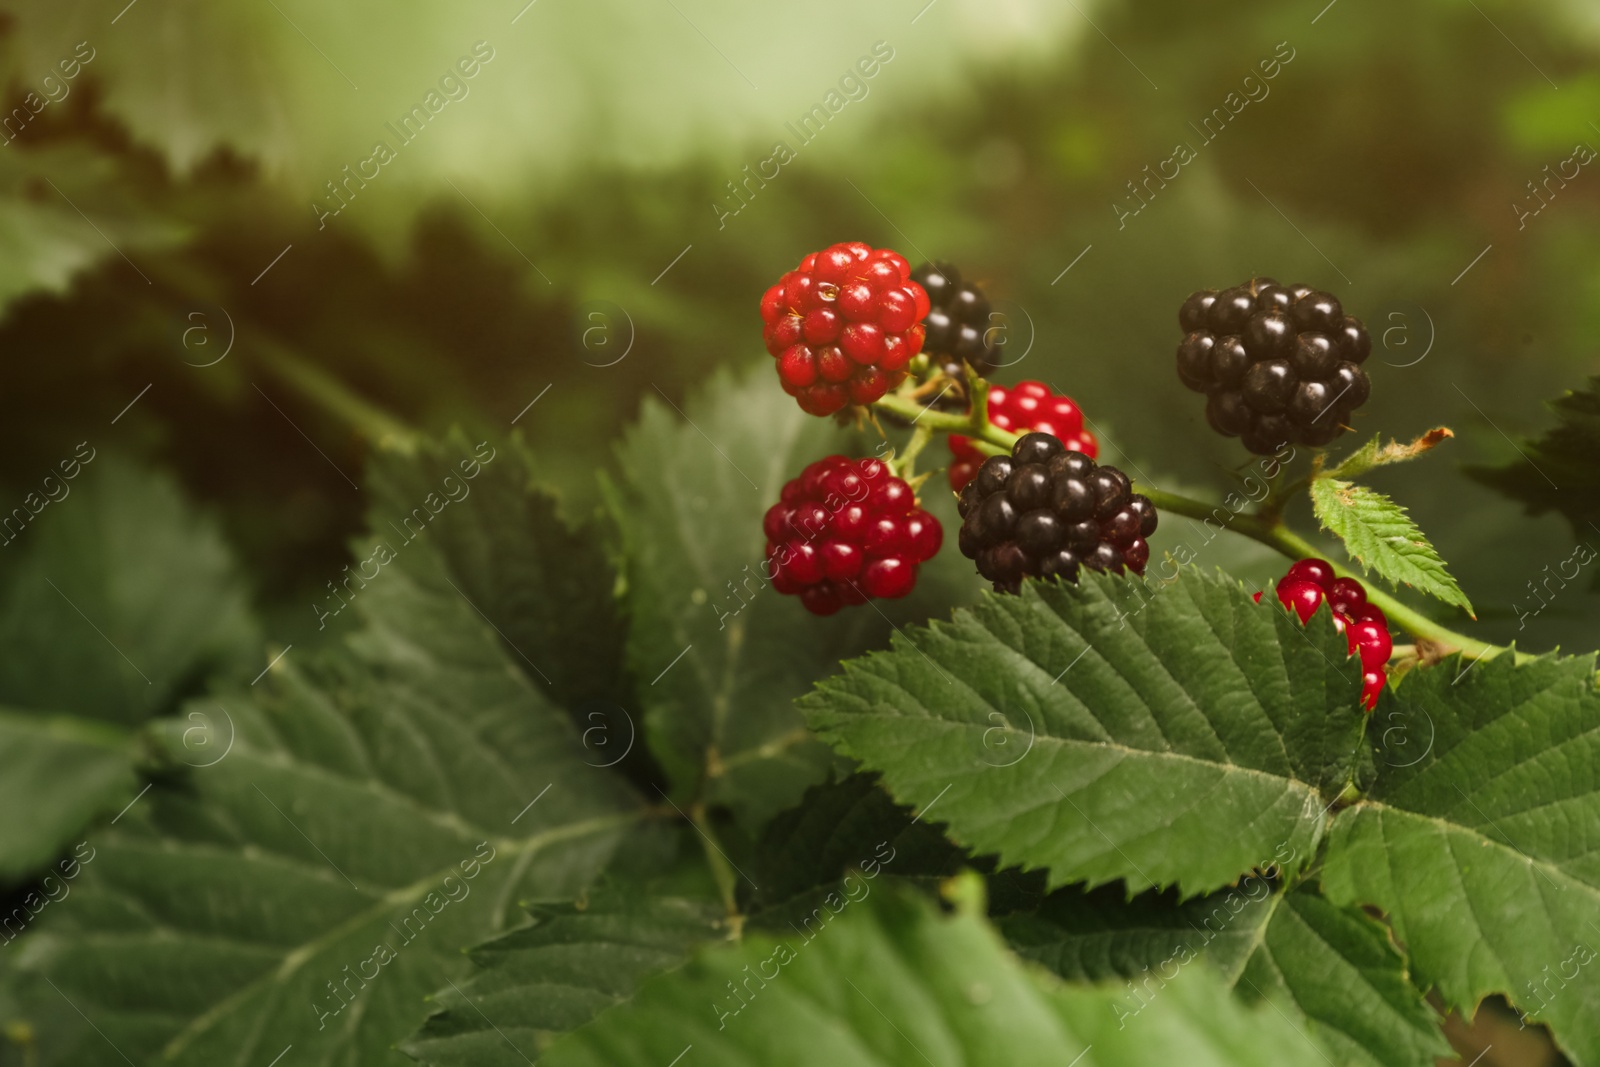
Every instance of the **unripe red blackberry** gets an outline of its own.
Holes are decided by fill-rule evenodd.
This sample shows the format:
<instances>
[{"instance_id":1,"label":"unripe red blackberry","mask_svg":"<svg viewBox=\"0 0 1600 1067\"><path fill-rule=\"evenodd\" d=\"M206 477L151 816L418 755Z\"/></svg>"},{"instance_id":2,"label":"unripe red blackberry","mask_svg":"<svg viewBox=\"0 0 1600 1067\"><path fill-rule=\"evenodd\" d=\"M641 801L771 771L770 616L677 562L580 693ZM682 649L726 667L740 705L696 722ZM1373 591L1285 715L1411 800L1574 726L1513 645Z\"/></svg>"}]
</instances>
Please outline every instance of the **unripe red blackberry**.
<instances>
[{"instance_id":1,"label":"unripe red blackberry","mask_svg":"<svg viewBox=\"0 0 1600 1067\"><path fill-rule=\"evenodd\" d=\"M846 242L806 256L796 270L788 272L762 296L761 308L766 346L776 360L781 385L808 413L827 416L850 404L871 404L905 379L907 362L922 348L924 330L920 322L929 310L928 296L911 278L907 261L892 250L876 250L861 242Z\"/></svg>"},{"instance_id":2,"label":"unripe red blackberry","mask_svg":"<svg viewBox=\"0 0 1600 1067\"><path fill-rule=\"evenodd\" d=\"M767 570L778 593L798 595L809 612L830 615L846 605L865 603L869 598L898 598L910 592L917 581L918 565L936 554L942 543L942 528L937 519L919 507L910 486L875 458L852 459L837 454L809 464L799 476L784 486L779 502L768 509L762 523L767 540Z\"/></svg>"},{"instance_id":3,"label":"unripe red blackberry","mask_svg":"<svg viewBox=\"0 0 1600 1067\"><path fill-rule=\"evenodd\" d=\"M1207 394L1206 418L1215 431L1239 438L1248 450L1270 455L1286 444L1327 445L1343 431L1351 412L1367 400L1371 383L1359 365L1370 355L1370 337L1360 320L1346 314L1335 296L1301 285L1285 288L1269 278L1257 278L1226 291L1204 290L1192 294L1180 308L1179 322L1186 335L1177 350L1177 373L1187 388Z\"/></svg>"},{"instance_id":4,"label":"unripe red blackberry","mask_svg":"<svg viewBox=\"0 0 1600 1067\"><path fill-rule=\"evenodd\" d=\"M1325 560L1308 557L1293 564L1276 586L1275 592L1280 602L1295 613L1302 624L1306 623L1323 603L1329 604L1336 629L1345 634L1350 655L1359 654L1363 672L1362 705L1370 711L1376 707L1379 695L1387 679L1386 665L1392 653L1393 643L1386 617L1381 609L1367 602L1365 586L1354 578L1335 578L1333 566ZM1259 602L1262 594L1257 593L1254 598Z\"/></svg>"},{"instance_id":5,"label":"unripe red blackberry","mask_svg":"<svg viewBox=\"0 0 1600 1067\"><path fill-rule=\"evenodd\" d=\"M1011 388L993 384L989 389L987 404L991 424L1015 434L1034 430L1056 436L1068 450L1082 452L1093 460L1098 454L1098 445L1094 434L1084 428L1081 410L1069 396L1055 394L1044 382L1024 381ZM958 492L971 480L986 457L965 436L952 434L948 440L954 460L948 472L952 488Z\"/></svg>"},{"instance_id":6,"label":"unripe red blackberry","mask_svg":"<svg viewBox=\"0 0 1600 1067\"><path fill-rule=\"evenodd\" d=\"M1018 592L1023 577L1056 577L1075 582L1080 567L1119 572L1125 569L1142 574L1149 557L1148 536L1157 528L1157 511L1146 497L1132 492L1129 478L1116 468L1098 465L1085 453L1068 450L1055 435L1031 431L1017 441L1010 455L988 457L960 494L957 507L964 520L957 540L962 554L976 561L979 573L1003 592Z\"/></svg>"}]
</instances>

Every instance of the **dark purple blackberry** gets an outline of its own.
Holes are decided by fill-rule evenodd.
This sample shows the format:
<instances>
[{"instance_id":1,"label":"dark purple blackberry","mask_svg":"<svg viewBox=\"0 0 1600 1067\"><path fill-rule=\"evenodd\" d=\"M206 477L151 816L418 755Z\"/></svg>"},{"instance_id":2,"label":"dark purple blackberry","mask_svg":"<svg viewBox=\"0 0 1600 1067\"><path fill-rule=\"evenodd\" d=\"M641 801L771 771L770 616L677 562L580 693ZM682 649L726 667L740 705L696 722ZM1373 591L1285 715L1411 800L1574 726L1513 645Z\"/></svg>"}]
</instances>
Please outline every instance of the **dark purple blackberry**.
<instances>
[{"instance_id":1,"label":"dark purple blackberry","mask_svg":"<svg viewBox=\"0 0 1600 1067\"><path fill-rule=\"evenodd\" d=\"M937 407L964 408L966 404L963 363L970 365L979 375L988 376L999 363L1000 348L999 331L992 329L990 304L981 289L971 282L964 282L955 266L940 262L920 264L910 276L923 287L929 298L930 310L922 321L925 331L923 350L957 384L944 394Z\"/></svg>"},{"instance_id":2,"label":"dark purple blackberry","mask_svg":"<svg viewBox=\"0 0 1600 1067\"><path fill-rule=\"evenodd\" d=\"M1359 365L1370 355L1371 340L1361 320L1346 314L1336 296L1301 285L1284 287L1271 278L1259 277L1225 291L1203 290L1190 295L1179 310L1179 322L1186 335L1177 350L1178 376L1189 389L1207 394L1206 419L1218 433L1240 437L1247 450L1270 455L1286 444L1325 446L1344 431L1351 412L1367 400L1371 383Z\"/></svg>"},{"instance_id":3,"label":"dark purple blackberry","mask_svg":"<svg viewBox=\"0 0 1600 1067\"><path fill-rule=\"evenodd\" d=\"M1031 431L1017 441L1010 456L991 456L959 495L958 508L963 520L957 540L962 554L976 561L979 573L1002 592L1019 592L1022 577L1055 577L1075 582L1080 568L1142 574L1149 557L1148 537L1157 527L1158 515L1148 498L1132 492L1129 478L1117 468L1098 465L1085 454L1067 449L1055 435Z\"/></svg>"}]
</instances>

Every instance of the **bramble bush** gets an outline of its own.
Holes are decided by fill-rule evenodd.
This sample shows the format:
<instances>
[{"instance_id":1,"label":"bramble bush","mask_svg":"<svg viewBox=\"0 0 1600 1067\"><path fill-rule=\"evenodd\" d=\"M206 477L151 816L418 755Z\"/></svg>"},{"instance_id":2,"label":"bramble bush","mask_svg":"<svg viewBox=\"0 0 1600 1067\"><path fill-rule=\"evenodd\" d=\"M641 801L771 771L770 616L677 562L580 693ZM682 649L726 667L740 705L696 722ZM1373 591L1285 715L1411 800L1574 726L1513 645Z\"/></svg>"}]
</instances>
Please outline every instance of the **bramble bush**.
<instances>
[{"instance_id":1,"label":"bramble bush","mask_svg":"<svg viewBox=\"0 0 1600 1067\"><path fill-rule=\"evenodd\" d=\"M0 834L0 867L15 876L72 856L5 920L9 1042L33 1064L273 1063L578 1064L1339 1064L1424 1065L1448 1053L1440 1016L1501 994L1579 1064L1600 1064L1600 987L1589 968L1600 933L1600 703L1593 656L1529 655L1451 629L1472 604L1403 507L1363 480L1388 464L1428 461L1449 430L1329 453L1368 390L1366 329L1328 294L1260 278L1184 304L1178 373L1206 396L1209 422L1256 453L1223 501L1198 501L1100 461L1093 425L1051 382L995 386L983 294L956 272L851 242L808 256L760 300L772 370L714 377L682 410L651 400L619 443L595 515L566 514L520 439L398 440L366 473L369 532L312 610L336 637L324 650L283 650L251 681L261 638L224 541L167 479L110 457L84 469L76 502L41 514L0 608L13 653L0 668L10 820ZM1593 382L1524 460L1586 487L1600 458ZM1258 540L1293 561L1274 590L1255 590L1202 564L1212 537ZM1522 465L1478 474L1530 506L1590 521L1592 495L1549 493ZM120 660L45 639L76 610L117 634ZM1302 499L1329 536L1315 541L1283 520ZM1430 613L1386 590L1402 585L1439 602ZM163 701L188 698L177 717L151 717Z\"/></svg>"}]
</instances>

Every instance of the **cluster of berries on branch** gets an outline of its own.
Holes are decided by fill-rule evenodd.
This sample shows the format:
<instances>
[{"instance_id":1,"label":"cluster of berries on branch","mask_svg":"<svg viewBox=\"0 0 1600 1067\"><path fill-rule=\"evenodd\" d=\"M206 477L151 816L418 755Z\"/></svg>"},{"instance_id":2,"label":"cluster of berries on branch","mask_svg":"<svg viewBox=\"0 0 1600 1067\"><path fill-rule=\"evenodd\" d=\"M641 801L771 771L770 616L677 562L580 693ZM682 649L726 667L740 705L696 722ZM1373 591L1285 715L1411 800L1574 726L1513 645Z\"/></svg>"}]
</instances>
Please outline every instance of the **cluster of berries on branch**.
<instances>
[{"instance_id":1,"label":"cluster of berries on branch","mask_svg":"<svg viewBox=\"0 0 1600 1067\"><path fill-rule=\"evenodd\" d=\"M1294 563L1276 585L1275 592L1280 602L1295 613L1302 624L1307 623L1324 602L1329 605L1336 628L1346 636L1350 655L1359 653L1363 671L1362 704L1369 710L1374 709L1387 678L1386 666L1393 651L1393 642L1384 611L1367 602L1366 588L1357 579L1336 577L1332 564L1319 558L1307 558ZM1263 594L1257 593L1254 598L1259 602Z\"/></svg>"},{"instance_id":2,"label":"cluster of berries on branch","mask_svg":"<svg viewBox=\"0 0 1600 1067\"><path fill-rule=\"evenodd\" d=\"M1370 355L1371 340L1361 320L1346 314L1336 296L1302 285L1285 287L1270 278L1259 277L1227 290L1198 290L1183 303L1178 317L1185 336L1177 350L1178 376L1189 389L1207 394L1206 417L1214 431L1239 438L1245 447L1256 454L1272 454L1287 444L1325 446L1342 433L1352 412L1369 398L1370 381L1359 365Z\"/></svg>"},{"instance_id":3,"label":"cluster of berries on branch","mask_svg":"<svg viewBox=\"0 0 1600 1067\"><path fill-rule=\"evenodd\" d=\"M781 385L811 415L828 416L851 404L872 404L905 379L907 363L923 348L923 320L930 312L929 298L920 285L911 280L909 263L896 252L848 241L809 255L765 292L761 304L765 343L776 362Z\"/></svg>"},{"instance_id":4,"label":"cluster of berries on branch","mask_svg":"<svg viewBox=\"0 0 1600 1067\"><path fill-rule=\"evenodd\" d=\"M889 473L887 466L876 458L851 459L838 454L810 463L799 476L784 486L779 501L768 509L763 520L768 572L778 593L798 594L807 610L825 616L847 605L864 603L870 598L900 598L911 591L917 579L918 565L936 555L944 534L938 520L919 507L909 483Z\"/></svg>"}]
</instances>

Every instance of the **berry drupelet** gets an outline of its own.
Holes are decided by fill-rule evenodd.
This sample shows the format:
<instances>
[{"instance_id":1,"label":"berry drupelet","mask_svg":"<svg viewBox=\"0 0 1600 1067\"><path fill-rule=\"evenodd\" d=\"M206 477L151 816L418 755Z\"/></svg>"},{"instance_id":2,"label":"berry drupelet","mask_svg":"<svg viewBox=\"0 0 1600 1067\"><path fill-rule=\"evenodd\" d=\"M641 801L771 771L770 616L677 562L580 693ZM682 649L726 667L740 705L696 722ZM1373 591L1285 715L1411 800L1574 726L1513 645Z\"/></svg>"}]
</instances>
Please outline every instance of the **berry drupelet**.
<instances>
[{"instance_id":1,"label":"berry drupelet","mask_svg":"<svg viewBox=\"0 0 1600 1067\"><path fill-rule=\"evenodd\" d=\"M812 463L783 488L779 502L768 509L762 523L767 540L767 571L777 592L798 596L811 613L828 616L846 605L865 603L869 598L898 598L911 592L917 580L918 565L936 554L942 543L942 527L936 519L918 506L913 490L876 458L853 459L837 454Z\"/></svg>"},{"instance_id":2,"label":"berry drupelet","mask_svg":"<svg viewBox=\"0 0 1600 1067\"><path fill-rule=\"evenodd\" d=\"M1342 433L1351 412L1367 400L1371 383L1359 365L1370 355L1371 340L1361 320L1346 314L1335 296L1303 285L1285 287L1270 278L1260 277L1225 291L1203 290L1192 294L1181 307L1178 320L1186 336L1177 349L1178 376L1188 388L1207 394L1206 418L1214 430L1228 436L1239 436L1245 447L1256 454L1272 454L1286 444L1325 446Z\"/></svg>"},{"instance_id":3,"label":"berry drupelet","mask_svg":"<svg viewBox=\"0 0 1600 1067\"><path fill-rule=\"evenodd\" d=\"M1052 577L1075 582L1080 567L1118 572L1125 569L1142 574L1149 557L1148 537L1157 527L1157 511L1146 497L1132 492L1129 478L1114 467L1098 466L1087 454L1067 449L1055 435L1033 431L1019 438L1009 456L989 456L960 494L957 507L964 520L959 533L960 552L976 561L979 573L1002 592L1017 592L1024 576Z\"/></svg>"},{"instance_id":4,"label":"berry drupelet","mask_svg":"<svg viewBox=\"0 0 1600 1067\"><path fill-rule=\"evenodd\" d=\"M979 286L963 280L955 267L947 263L933 262L919 265L910 275L927 293L929 308L922 321L926 332L924 349L944 370L947 375L960 383L963 379L962 362L971 366L979 375L986 376L998 365L1000 343L990 323L991 306Z\"/></svg>"},{"instance_id":5,"label":"berry drupelet","mask_svg":"<svg viewBox=\"0 0 1600 1067\"><path fill-rule=\"evenodd\" d=\"M1276 595L1283 605L1294 612L1302 624L1306 623L1324 602L1329 605L1336 628L1346 636L1350 655L1359 653L1363 671L1362 705L1370 711L1376 707L1379 695L1387 679L1386 665L1393 651L1393 643L1386 616L1380 608L1368 603L1364 586L1357 579L1336 577L1331 563L1317 558L1307 558L1294 563L1276 585ZM1262 594L1257 593L1254 598L1259 602Z\"/></svg>"},{"instance_id":6,"label":"berry drupelet","mask_svg":"<svg viewBox=\"0 0 1600 1067\"><path fill-rule=\"evenodd\" d=\"M1082 411L1069 396L1055 394L1044 382L1024 381L1010 388L998 385L990 386L987 403L990 422L1001 429L1016 433L1038 431L1057 437L1068 450L1080 452L1093 459L1099 454L1096 437L1083 427ZM949 471L950 486L959 493L973 477L986 457L965 436L953 434L947 439L954 459Z\"/></svg>"},{"instance_id":7,"label":"berry drupelet","mask_svg":"<svg viewBox=\"0 0 1600 1067\"><path fill-rule=\"evenodd\" d=\"M908 361L922 348L924 331L921 321L930 309L926 292L911 279L908 262L897 253L849 241L806 256L797 269L788 272L765 293L760 304L766 346L776 360L781 385L809 413L825 417L850 404L871 404L905 379Z\"/></svg>"}]
</instances>

